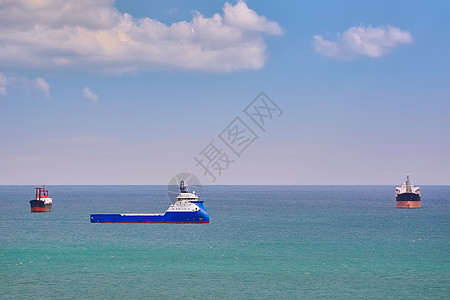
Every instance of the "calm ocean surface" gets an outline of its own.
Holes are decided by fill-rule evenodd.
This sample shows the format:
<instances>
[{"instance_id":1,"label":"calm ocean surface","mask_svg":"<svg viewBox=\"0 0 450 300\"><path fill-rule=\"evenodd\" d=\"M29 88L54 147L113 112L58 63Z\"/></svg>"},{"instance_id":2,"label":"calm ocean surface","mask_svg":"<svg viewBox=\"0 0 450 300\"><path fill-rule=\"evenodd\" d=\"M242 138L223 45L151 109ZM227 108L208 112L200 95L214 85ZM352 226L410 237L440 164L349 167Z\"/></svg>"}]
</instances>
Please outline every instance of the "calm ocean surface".
<instances>
[{"instance_id":1,"label":"calm ocean surface","mask_svg":"<svg viewBox=\"0 0 450 300\"><path fill-rule=\"evenodd\" d=\"M89 213L153 213L164 212L169 205L166 186L47 186L54 203L51 213L30 213L29 201L35 196L33 186L0 186L1 215L0 224L0 299L148 299L152 298L267 299L450 299L450 186L422 186L422 209L411 210L395 209L395 186L204 186L201 196L210 215L211 224L90 224Z\"/></svg>"}]
</instances>

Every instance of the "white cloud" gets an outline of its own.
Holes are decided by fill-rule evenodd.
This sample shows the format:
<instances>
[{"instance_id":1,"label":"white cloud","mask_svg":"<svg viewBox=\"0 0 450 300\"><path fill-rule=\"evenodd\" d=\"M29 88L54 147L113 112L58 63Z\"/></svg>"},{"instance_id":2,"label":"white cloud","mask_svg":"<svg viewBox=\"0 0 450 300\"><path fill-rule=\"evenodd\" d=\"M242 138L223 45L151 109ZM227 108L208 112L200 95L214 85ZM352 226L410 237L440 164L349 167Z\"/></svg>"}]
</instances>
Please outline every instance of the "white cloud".
<instances>
[{"instance_id":1,"label":"white cloud","mask_svg":"<svg viewBox=\"0 0 450 300\"><path fill-rule=\"evenodd\" d=\"M82 90L83 97L95 103L98 103L98 95L91 91L90 88L86 87Z\"/></svg>"},{"instance_id":2,"label":"white cloud","mask_svg":"<svg viewBox=\"0 0 450 300\"><path fill-rule=\"evenodd\" d=\"M247 7L246 3L242 1L238 1L238 3L234 6L228 3L226 3L224 7L224 11L225 21L233 26L247 30L265 32L270 34L279 35L283 33L283 31L278 23L269 21L263 16L258 16L257 13Z\"/></svg>"},{"instance_id":3,"label":"white cloud","mask_svg":"<svg viewBox=\"0 0 450 300\"><path fill-rule=\"evenodd\" d=\"M121 72L152 69L179 69L217 71L230 71L242 69L258 69L264 66L266 56L263 35L281 35L282 30L278 23L269 20L250 9L244 1L240 0L234 5L225 2L222 15L217 13L208 18L197 12L191 21L180 21L169 26L151 18L134 18L126 13L122 14L113 6L114 0L69 0L65 1L54 0L29 1L25 0L3 0L0 9L0 64L13 68L32 68L40 70L72 68L78 68L95 72Z\"/></svg>"},{"instance_id":4,"label":"white cloud","mask_svg":"<svg viewBox=\"0 0 450 300\"><path fill-rule=\"evenodd\" d=\"M0 86L4 86L7 85L8 81L6 76L1 72L0 73Z\"/></svg>"},{"instance_id":5,"label":"white cloud","mask_svg":"<svg viewBox=\"0 0 450 300\"><path fill-rule=\"evenodd\" d=\"M39 77L35 79L35 83L36 87L44 93L49 100L50 97L50 89L49 85L44 79Z\"/></svg>"},{"instance_id":6,"label":"white cloud","mask_svg":"<svg viewBox=\"0 0 450 300\"><path fill-rule=\"evenodd\" d=\"M50 87L46 80L40 77L33 79L26 77L20 76L22 77L8 77L0 71L0 96L7 94L7 87L9 87L21 90L27 90L43 92L46 98L50 100Z\"/></svg>"},{"instance_id":7,"label":"white cloud","mask_svg":"<svg viewBox=\"0 0 450 300\"><path fill-rule=\"evenodd\" d=\"M7 93L6 86L8 82L8 81L5 75L1 72L0 73L0 96L5 96Z\"/></svg>"},{"instance_id":8,"label":"white cloud","mask_svg":"<svg viewBox=\"0 0 450 300\"><path fill-rule=\"evenodd\" d=\"M314 36L313 44L316 52L327 57L339 59L353 59L359 56L379 57L384 55L390 50L401 44L405 44L412 43L413 39L408 31L403 31L398 28L392 26L368 27L360 26L358 27L352 27L341 34L337 34L337 40L335 41L324 40L321 35Z\"/></svg>"}]
</instances>

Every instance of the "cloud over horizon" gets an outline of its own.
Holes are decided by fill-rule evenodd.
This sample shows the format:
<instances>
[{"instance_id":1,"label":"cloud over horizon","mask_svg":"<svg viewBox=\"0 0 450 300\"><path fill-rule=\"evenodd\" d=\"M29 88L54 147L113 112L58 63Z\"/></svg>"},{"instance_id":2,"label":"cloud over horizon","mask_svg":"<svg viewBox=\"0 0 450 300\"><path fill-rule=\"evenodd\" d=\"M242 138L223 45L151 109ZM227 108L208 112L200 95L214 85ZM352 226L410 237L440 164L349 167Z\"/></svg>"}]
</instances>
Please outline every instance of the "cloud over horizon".
<instances>
[{"instance_id":1,"label":"cloud over horizon","mask_svg":"<svg viewBox=\"0 0 450 300\"><path fill-rule=\"evenodd\" d=\"M375 58L383 56L391 50L401 44L408 44L413 42L411 34L407 31L403 31L396 27L390 26L369 27L362 26L357 27L352 27L342 33L338 33L336 41L325 40L321 35L314 36L313 41L314 48L316 52L327 57L337 59L352 60L359 56L366 56Z\"/></svg>"},{"instance_id":2,"label":"cloud over horizon","mask_svg":"<svg viewBox=\"0 0 450 300\"><path fill-rule=\"evenodd\" d=\"M113 6L115 1L107 0L71 0L67 1L55 0L37 1L15 0L3 0L0 6L0 64L11 69L31 68L37 70L49 70L74 68L93 72L118 73L157 69L179 69L224 72L247 69L259 69L263 67L266 59L266 47L264 35L280 35L284 32L277 22L271 21L250 9L244 1L240 0L234 5L225 2L222 15L217 13L210 17L205 17L197 11L191 21L182 21L167 25L150 18L135 18L129 14L120 12Z\"/></svg>"}]
</instances>

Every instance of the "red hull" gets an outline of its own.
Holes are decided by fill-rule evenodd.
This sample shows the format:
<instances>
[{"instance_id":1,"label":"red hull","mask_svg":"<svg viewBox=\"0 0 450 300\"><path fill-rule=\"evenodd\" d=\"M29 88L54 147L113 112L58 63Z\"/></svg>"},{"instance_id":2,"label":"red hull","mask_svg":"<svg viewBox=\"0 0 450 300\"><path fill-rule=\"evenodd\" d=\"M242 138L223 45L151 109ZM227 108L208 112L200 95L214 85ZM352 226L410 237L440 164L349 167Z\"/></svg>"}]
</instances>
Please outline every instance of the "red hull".
<instances>
[{"instance_id":1,"label":"red hull","mask_svg":"<svg viewBox=\"0 0 450 300\"><path fill-rule=\"evenodd\" d=\"M407 208L405 209L412 208L421 208L421 201L396 201L396 208Z\"/></svg>"},{"instance_id":2,"label":"red hull","mask_svg":"<svg viewBox=\"0 0 450 300\"><path fill-rule=\"evenodd\" d=\"M52 204L45 204L44 201L35 200L31 200L30 203L31 208L31 212L50 212L52 207Z\"/></svg>"},{"instance_id":3,"label":"red hull","mask_svg":"<svg viewBox=\"0 0 450 300\"><path fill-rule=\"evenodd\" d=\"M51 206L46 208L38 207L33 207L31 208L31 212L50 212L51 210Z\"/></svg>"}]
</instances>

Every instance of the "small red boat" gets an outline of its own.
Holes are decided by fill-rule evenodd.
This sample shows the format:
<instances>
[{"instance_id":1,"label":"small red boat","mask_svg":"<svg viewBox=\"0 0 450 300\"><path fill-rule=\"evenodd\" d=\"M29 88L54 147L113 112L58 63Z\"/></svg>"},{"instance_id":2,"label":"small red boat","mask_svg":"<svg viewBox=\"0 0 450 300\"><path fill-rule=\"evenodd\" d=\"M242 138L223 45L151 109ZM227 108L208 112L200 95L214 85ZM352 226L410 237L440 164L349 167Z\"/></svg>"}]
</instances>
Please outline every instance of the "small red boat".
<instances>
[{"instance_id":1,"label":"small red boat","mask_svg":"<svg viewBox=\"0 0 450 300\"><path fill-rule=\"evenodd\" d=\"M48 191L45 188L45 184L42 188L40 187L35 187L36 192L35 199L30 201L31 208L31 212L50 212L52 207L52 198L48 195Z\"/></svg>"}]
</instances>

